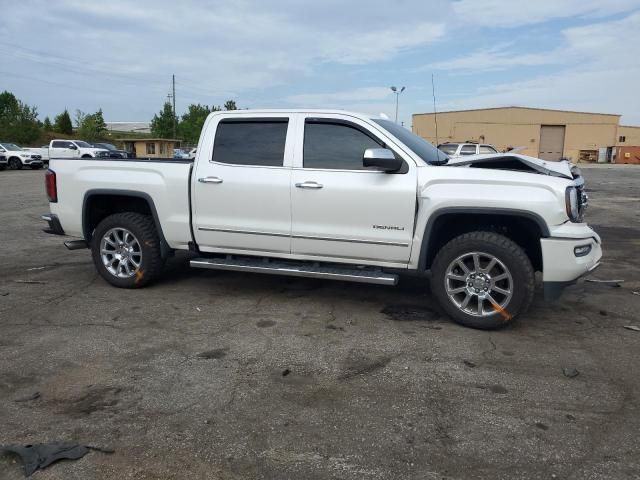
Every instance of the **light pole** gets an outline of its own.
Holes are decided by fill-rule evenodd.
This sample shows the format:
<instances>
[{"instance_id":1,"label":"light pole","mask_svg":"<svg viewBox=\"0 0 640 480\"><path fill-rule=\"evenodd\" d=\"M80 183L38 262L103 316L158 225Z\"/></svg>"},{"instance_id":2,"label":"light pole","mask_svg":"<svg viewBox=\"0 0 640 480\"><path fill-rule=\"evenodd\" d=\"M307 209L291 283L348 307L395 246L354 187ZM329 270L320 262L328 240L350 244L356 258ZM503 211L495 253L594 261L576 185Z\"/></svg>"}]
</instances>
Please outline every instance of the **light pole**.
<instances>
[{"instance_id":1,"label":"light pole","mask_svg":"<svg viewBox=\"0 0 640 480\"><path fill-rule=\"evenodd\" d=\"M396 105L395 120L396 124L398 120L398 113L399 95L404 92L405 88L404 86L399 89L395 86L390 86L391 89L396 96Z\"/></svg>"}]
</instances>

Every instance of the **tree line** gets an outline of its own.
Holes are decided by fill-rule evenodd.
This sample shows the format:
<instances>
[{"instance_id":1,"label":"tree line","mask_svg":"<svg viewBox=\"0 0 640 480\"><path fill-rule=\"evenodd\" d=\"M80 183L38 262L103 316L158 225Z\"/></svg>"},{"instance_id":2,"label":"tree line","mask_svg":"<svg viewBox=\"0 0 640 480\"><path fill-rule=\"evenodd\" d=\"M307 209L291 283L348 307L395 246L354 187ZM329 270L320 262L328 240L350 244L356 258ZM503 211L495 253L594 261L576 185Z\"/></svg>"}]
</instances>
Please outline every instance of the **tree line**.
<instances>
[{"instance_id":1,"label":"tree line","mask_svg":"<svg viewBox=\"0 0 640 480\"><path fill-rule=\"evenodd\" d=\"M74 123L67 109L54 117L52 121L47 115L42 122L38 118L37 107L28 105L20 100L11 92L5 91L0 94L0 140L13 142L22 145L29 145L41 138L44 132L53 132L68 135L74 134ZM186 112L179 117L174 113L170 103L165 103L161 111L153 116L151 123L151 129L152 135L162 138L172 138L174 134L174 120L176 127L176 137L188 143L197 143L204 122L209 113L217 111L238 109L235 100L227 100L223 106L194 104L189 105ZM86 113L79 110L75 111L75 132L79 138L91 142L106 138L107 128L103 115L102 108L93 113Z\"/></svg>"},{"instance_id":2,"label":"tree line","mask_svg":"<svg viewBox=\"0 0 640 480\"><path fill-rule=\"evenodd\" d=\"M194 144L198 141L201 130L208 115L212 112L226 110L238 110L235 100L227 100L222 107L214 105L210 106L199 104L192 104L188 106L187 110L182 116L178 117L173 110L172 105L168 102L165 103L162 109L159 113L155 114L151 122L151 131L152 135L160 138L172 138L176 136L180 139L188 143ZM175 134L174 131L174 121L175 123Z\"/></svg>"}]
</instances>

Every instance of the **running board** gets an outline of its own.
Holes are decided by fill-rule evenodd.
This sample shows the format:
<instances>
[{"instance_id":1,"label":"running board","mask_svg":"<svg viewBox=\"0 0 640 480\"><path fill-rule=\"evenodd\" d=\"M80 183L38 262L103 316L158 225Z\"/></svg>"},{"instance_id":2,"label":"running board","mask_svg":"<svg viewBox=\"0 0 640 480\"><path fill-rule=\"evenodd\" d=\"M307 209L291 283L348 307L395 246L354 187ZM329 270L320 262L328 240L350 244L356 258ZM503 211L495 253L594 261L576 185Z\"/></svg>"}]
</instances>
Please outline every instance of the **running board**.
<instances>
[{"instance_id":1,"label":"running board","mask_svg":"<svg viewBox=\"0 0 640 480\"><path fill-rule=\"evenodd\" d=\"M389 285L396 285L398 281L398 275L383 272L379 270L363 269L351 267L329 266L313 263L299 263L269 260L265 259L235 258L197 258L190 261L190 267L200 268L258 273L337 280L353 282Z\"/></svg>"}]
</instances>

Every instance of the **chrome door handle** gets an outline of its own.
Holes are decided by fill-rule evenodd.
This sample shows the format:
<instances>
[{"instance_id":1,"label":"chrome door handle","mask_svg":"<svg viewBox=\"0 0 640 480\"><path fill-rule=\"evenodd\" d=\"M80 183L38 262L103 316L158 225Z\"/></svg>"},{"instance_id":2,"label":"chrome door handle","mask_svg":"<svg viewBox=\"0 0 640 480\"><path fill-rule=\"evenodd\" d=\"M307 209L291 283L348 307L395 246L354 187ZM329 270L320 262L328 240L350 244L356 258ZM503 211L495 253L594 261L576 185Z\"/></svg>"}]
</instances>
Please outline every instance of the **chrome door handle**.
<instances>
[{"instance_id":1,"label":"chrome door handle","mask_svg":"<svg viewBox=\"0 0 640 480\"><path fill-rule=\"evenodd\" d=\"M297 183L294 185L298 188L309 189L319 189L323 188L323 185L313 181L305 181L307 182Z\"/></svg>"},{"instance_id":2,"label":"chrome door handle","mask_svg":"<svg viewBox=\"0 0 640 480\"><path fill-rule=\"evenodd\" d=\"M202 177L197 180L201 183L206 183L219 184L223 182L222 178L217 177L213 176L215 177Z\"/></svg>"}]
</instances>

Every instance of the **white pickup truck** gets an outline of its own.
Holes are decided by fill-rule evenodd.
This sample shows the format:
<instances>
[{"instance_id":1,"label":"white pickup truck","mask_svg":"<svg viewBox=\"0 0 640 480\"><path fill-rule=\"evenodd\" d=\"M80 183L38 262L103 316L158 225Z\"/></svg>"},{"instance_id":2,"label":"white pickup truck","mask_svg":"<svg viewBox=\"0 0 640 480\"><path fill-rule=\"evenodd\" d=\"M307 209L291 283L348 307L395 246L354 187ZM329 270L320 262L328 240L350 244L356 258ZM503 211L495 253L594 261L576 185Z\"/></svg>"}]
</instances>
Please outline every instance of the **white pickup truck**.
<instances>
[{"instance_id":1,"label":"white pickup truck","mask_svg":"<svg viewBox=\"0 0 640 480\"><path fill-rule=\"evenodd\" d=\"M82 140L61 140L57 139L50 142L48 155L50 159L53 158L110 158L110 152L105 148L98 148Z\"/></svg>"},{"instance_id":2,"label":"white pickup truck","mask_svg":"<svg viewBox=\"0 0 640 480\"><path fill-rule=\"evenodd\" d=\"M97 271L112 285L125 288L143 287L160 275L164 260L175 250L194 251L191 267L303 276L394 285L401 273L430 277L431 290L445 311L458 322L475 328L497 328L527 309L534 296L536 270L542 272L545 297L554 299L566 286L598 266L601 256L601 238L582 221L587 199L581 174L566 162L548 162L519 155L499 154L468 159L462 165L446 166L447 156L429 143L389 120L345 112L297 110L213 112L203 126L195 160L163 160L51 159L46 181L51 213L43 216L51 233L71 235L82 239L64 243L71 249L90 247Z\"/></svg>"}]
</instances>

